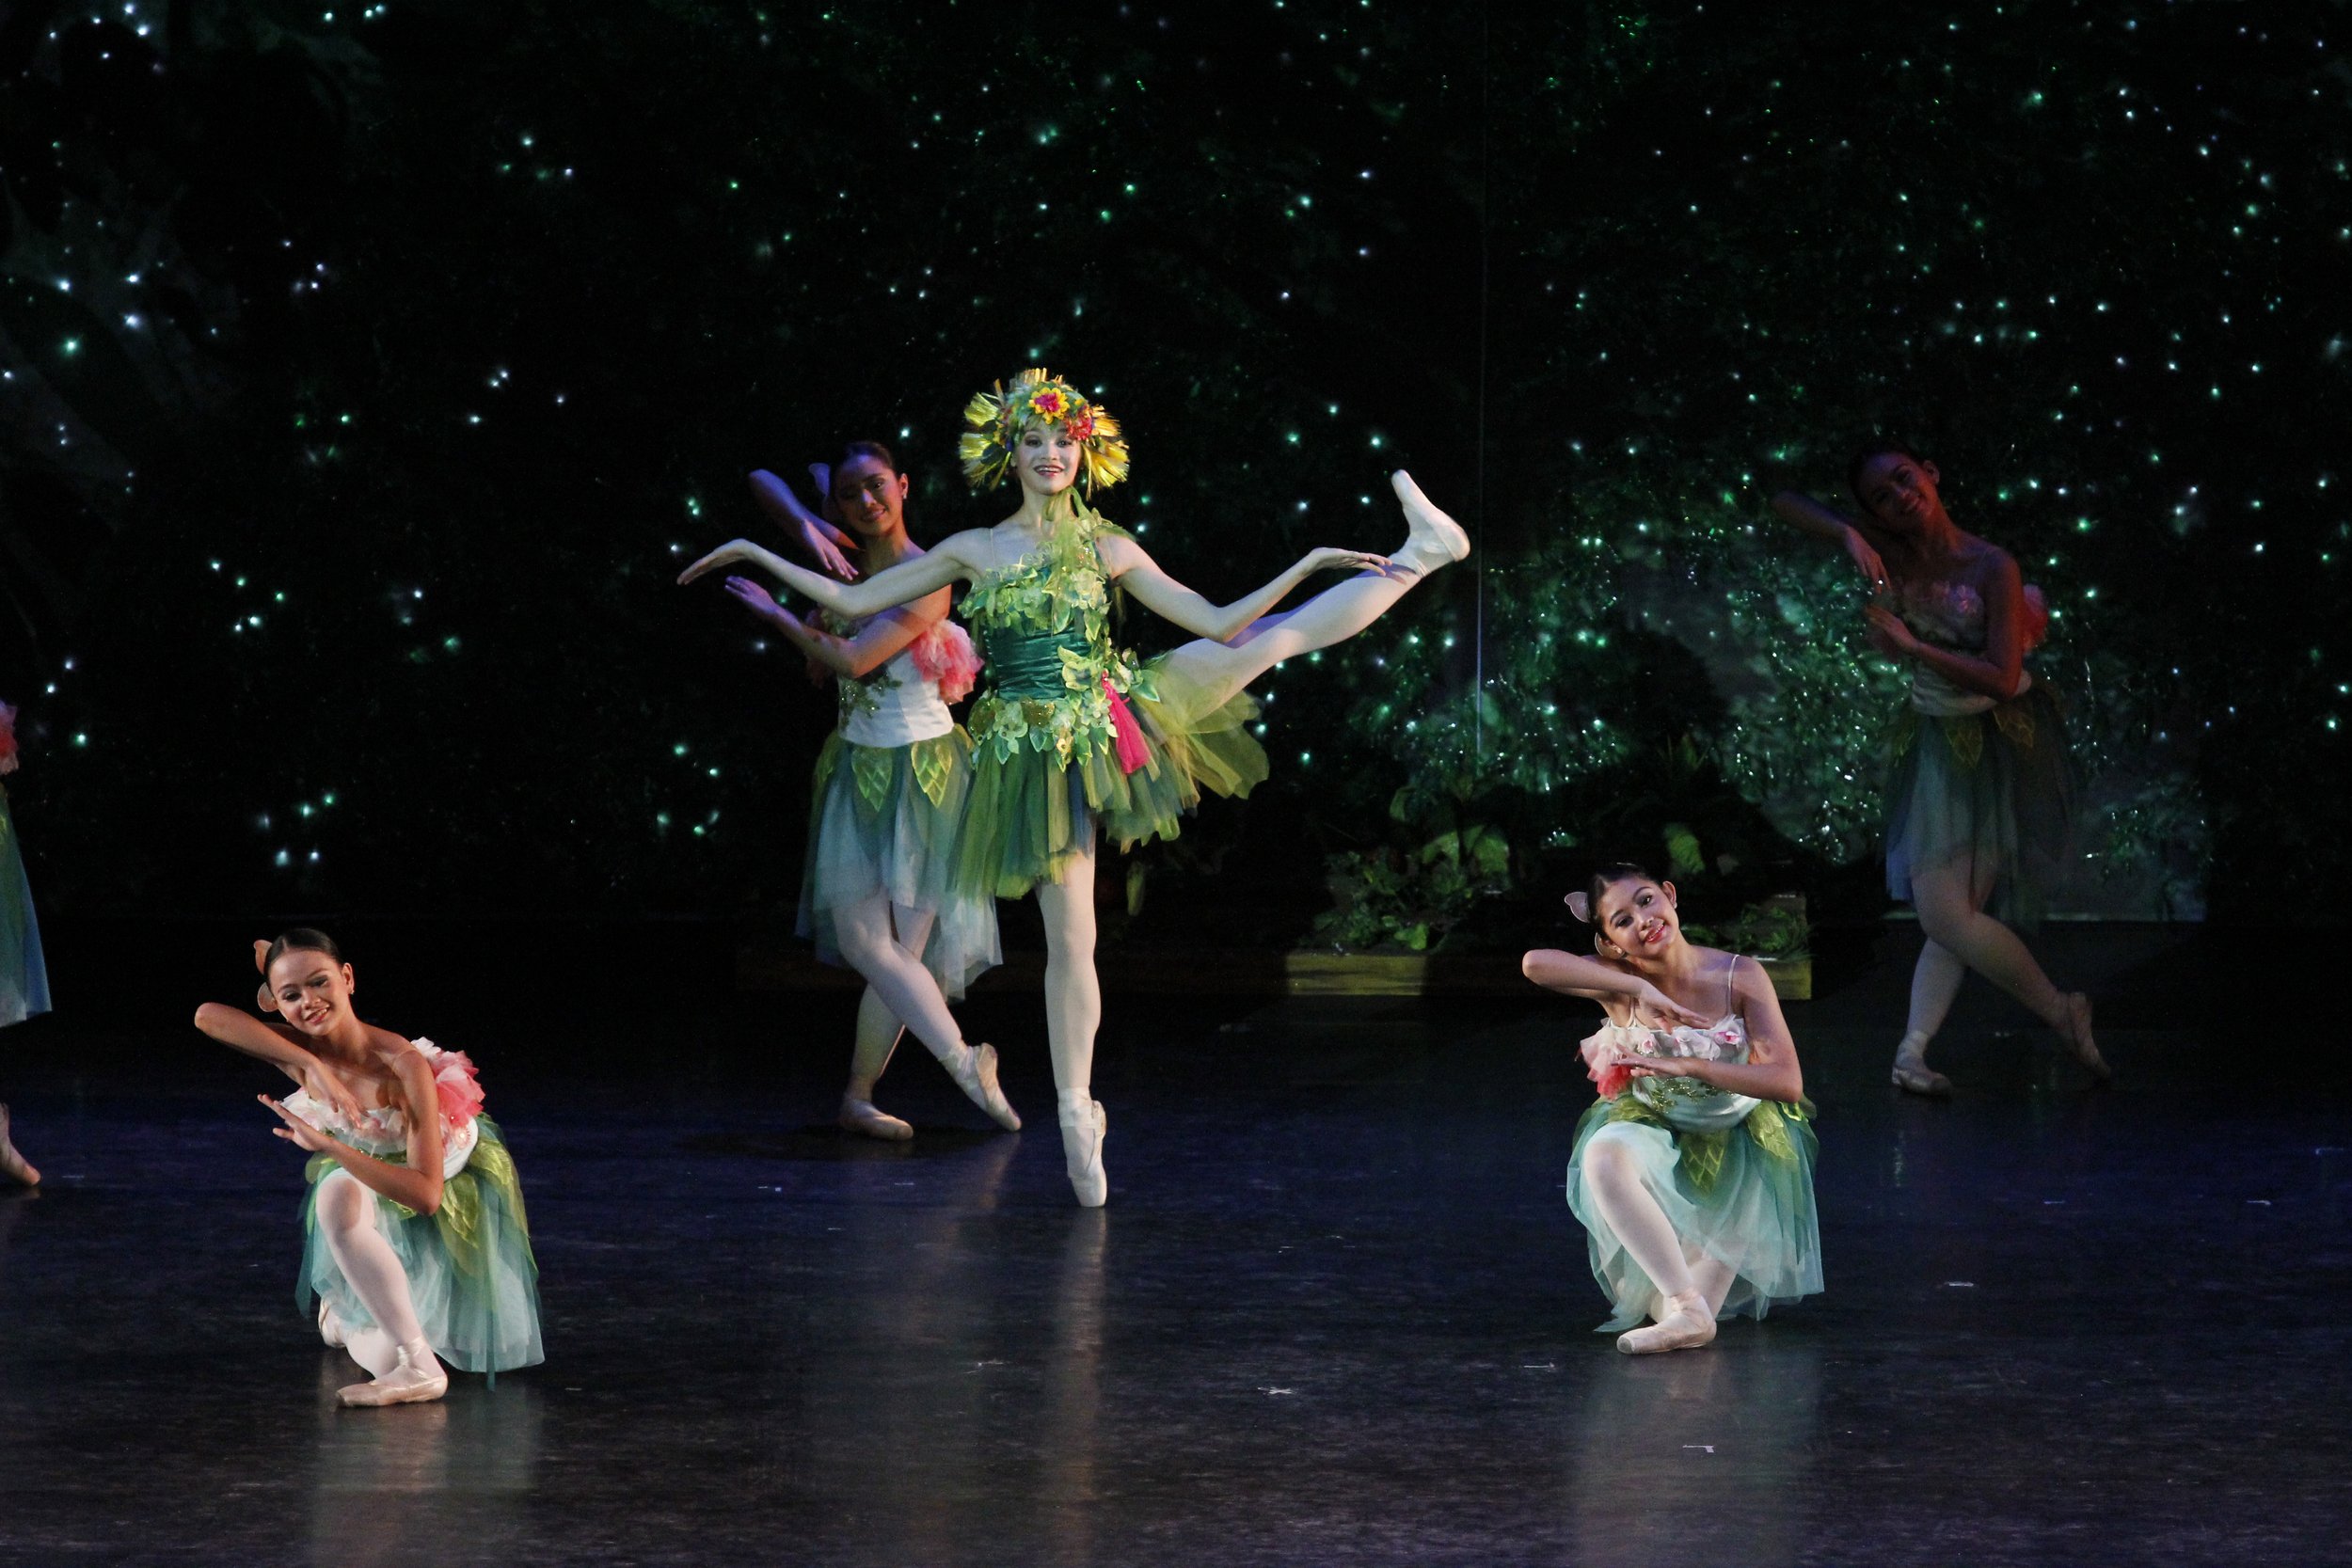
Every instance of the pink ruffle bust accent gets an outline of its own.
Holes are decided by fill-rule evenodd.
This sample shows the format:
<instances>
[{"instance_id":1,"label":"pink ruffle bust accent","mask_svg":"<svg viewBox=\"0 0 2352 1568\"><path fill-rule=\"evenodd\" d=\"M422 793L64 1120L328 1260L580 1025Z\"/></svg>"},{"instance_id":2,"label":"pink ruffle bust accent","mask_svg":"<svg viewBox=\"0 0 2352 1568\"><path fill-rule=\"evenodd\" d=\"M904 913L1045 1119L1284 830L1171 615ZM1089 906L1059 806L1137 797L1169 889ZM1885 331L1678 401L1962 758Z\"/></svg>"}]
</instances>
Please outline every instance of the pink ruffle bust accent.
<instances>
[{"instance_id":1,"label":"pink ruffle bust accent","mask_svg":"<svg viewBox=\"0 0 2352 1568\"><path fill-rule=\"evenodd\" d=\"M961 700L973 690L981 668L974 644L963 627L950 620L941 620L912 643L910 649L914 667L925 679L937 683L943 702L952 704Z\"/></svg>"},{"instance_id":2,"label":"pink ruffle bust accent","mask_svg":"<svg viewBox=\"0 0 2352 1568\"><path fill-rule=\"evenodd\" d=\"M472 1123L485 1101L485 1095L478 1084L476 1067L463 1052L439 1051L431 1063L435 1072L435 1086L441 1115L454 1128L461 1128Z\"/></svg>"},{"instance_id":3,"label":"pink ruffle bust accent","mask_svg":"<svg viewBox=\"0 0 2352 1568\"><path fill-rule=\"evenodd\" d=\"M1123 773L1132 774L1144 767L1149 760L1149 748L1139 725L1122 696L1113 689L1106 674L1102 682L1113 730L1116 750Z\"/></svg>"},{"instance_id":4,"label":"pink ruffle bust accent","mask_svg":"<svg viewBox=\"0 0 2352 1568\"><path fill-rule=\"evenodd\" d=\"M2039 586L2028 583L2023 589L2026 615L2023 630L2023 649L2029 654L2046 639L2051 618L2045 595Z\"/></svg>"},{"instance_id":5,"label":"pink ruffle bust accent","mask_svg":"<svg viewBox=\"0 0 2352 1568\"><path fill-rule=\"evenodd\" d=\"M1631 1082L1631 1069L1628 1053L1616 1041L1617 1029L1613 1024L1605 1026L1581 1042L1581 1053L1587 1067L1588 1076L1596 1083L1600 1099L1613 1100L1624 1092Z\"/></svg>"}]
</instances>

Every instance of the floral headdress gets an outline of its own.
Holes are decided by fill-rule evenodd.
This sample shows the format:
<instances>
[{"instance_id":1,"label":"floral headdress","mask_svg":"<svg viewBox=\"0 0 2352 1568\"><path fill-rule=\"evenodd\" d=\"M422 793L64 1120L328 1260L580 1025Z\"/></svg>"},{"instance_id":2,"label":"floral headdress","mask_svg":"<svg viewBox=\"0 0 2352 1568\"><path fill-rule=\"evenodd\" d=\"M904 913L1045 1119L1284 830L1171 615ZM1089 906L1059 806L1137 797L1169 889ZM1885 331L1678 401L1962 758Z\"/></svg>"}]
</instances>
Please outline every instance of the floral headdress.
<instances>
[{"instance_id":1,"label":"floral headdress","mask_svg":"<svg viewBox=\"0 0 2352 1568\"><path fill-rule=\"evenodd\" d=\"M969 429L960 439L960 457L968 481L984 491L996 488L1009 472L1019 436L1029 425L1058 424L1081 443L1080 478L1089 497L1096 487L1116 484L1127 477L1130 454L1116 420L1044 368L1031 368L1015 378L1009 393L1001 383L974 396L963 412Z\"/></svg>"}]
</instances>

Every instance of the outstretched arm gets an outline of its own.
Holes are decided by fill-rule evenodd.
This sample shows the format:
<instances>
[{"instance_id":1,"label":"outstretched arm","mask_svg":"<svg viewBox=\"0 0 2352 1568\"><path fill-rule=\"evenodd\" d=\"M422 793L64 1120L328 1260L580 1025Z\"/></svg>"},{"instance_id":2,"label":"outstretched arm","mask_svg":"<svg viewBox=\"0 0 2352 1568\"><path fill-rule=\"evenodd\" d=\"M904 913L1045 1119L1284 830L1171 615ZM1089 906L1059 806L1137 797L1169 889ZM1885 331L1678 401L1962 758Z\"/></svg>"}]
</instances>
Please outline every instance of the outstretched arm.
<instances>
[{"instance_id":1,"label":"outstretched arm","mask_svg":"<svg viewBox=\"0 0 2352 1568\"><path fill-rule=\"evenodd\" d=\"M886 662L942 621L950 610L951 596L946 589L898 609L869 618L851 638L837 637L807 624L777 602L762 586L747 578L732 576L725 580L726 591L772 626L808 657L834 674L855 680Z\"/></svg>"},{"instance_id":2,"label":"outstretched arm","mask_svg":"<svg viewBox=\"0 0 2352 1568\"><path fill-rule=\"evenodd\" d=\"M1777 493L1771 504L1775 514L1805 533L1836 543L1847 552L1874 589L1887 587L1889 579L1880 553L1859 521L1845 516L1811 498L1790 489Z\"/></svg>"},{"instance_id":3,"label":"outstretched arm","mask_svg":"<svg viewBox=\"0 0 2352 1568\"><path fill-rule=\"evenodd\" d=\"M1260 590L1221 608L1168 575L1134 539L1121 535L1104 535L1097 546L1106 576L1120 582L1141 605L1184 629L1216 641L1229 641L1279 602L1307 578L1321 570L1346 568L1379 570L1389 564L1385 557L1332 547L1313 550Z\"/></svg>"},{"instance_id":4,"label":"outstretched arm","mask_svg":"<svg viewBox=\"0 0 2352 1568\"><path fill-rule=\"evenodd\" d=\"M919 558L895 565L859 583L845 584L787 562L761 546L740 538L718 548L687 567L676 579L682 586L723 566L750 565L765 572L821 607L846 618L860 618L906 605L974 575L961 546L972 534L957 534Z\"/></svg>"}]
</instances>

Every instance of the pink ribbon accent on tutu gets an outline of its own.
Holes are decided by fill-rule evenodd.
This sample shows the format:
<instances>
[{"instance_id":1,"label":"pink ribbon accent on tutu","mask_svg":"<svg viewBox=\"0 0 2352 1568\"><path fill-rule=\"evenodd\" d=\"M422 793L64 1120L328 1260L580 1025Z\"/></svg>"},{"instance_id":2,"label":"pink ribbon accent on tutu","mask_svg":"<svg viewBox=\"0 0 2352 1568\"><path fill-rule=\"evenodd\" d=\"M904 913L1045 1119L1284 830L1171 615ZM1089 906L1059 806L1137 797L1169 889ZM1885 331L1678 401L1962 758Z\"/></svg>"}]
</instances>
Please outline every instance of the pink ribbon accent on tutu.
<instances>
[{"instance_id":1,"label":"pink ribbon accent on tutu","mask_svg":"<svg viewBox=\"0 0 2352 1568\"><path fill-rule=\"evenodd\" d=\"M1121 695L1113 689L1109 677L1104 675L1102 684L1109 710L1118 755L1123 773L1132 774L1144 767L1149 759L1149 749L1138 723Z\"/></svg>"},{"instance_id":2,"label":"pink ribbon accent on tutu","mask_svg":"<svg viewBox=\"0 0 2352 1568\"><path fill-rule=\"evenodd\" d=\"M910 650L918 674L938 684L942 700L950 704L960 701L972 690L981 667L969 635L956 623L942 620L914 641Z\"/></svg>"}]
</instances>

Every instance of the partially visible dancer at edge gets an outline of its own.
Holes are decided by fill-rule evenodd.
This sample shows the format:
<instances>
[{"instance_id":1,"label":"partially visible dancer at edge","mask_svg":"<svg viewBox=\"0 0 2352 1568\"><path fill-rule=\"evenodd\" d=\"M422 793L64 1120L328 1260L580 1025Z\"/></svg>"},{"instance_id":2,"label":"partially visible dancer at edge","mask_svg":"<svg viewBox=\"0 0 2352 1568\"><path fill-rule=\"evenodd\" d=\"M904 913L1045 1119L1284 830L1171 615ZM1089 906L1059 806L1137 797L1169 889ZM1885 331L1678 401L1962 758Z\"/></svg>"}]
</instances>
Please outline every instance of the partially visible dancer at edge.
<instances>
[{"instance_id":1,"label":"partially visible dancer at edge","mask_svg":"<svg viewBox=\"0 0 2352 1568\"><path fill-rule=\"evenodd\" d=\"M858 1009L850 1070L836 1119L849 1132L889 1140L912 1139L913 1126L876 1108L876 1085L909 1026L966 1095L1009 1132L1022 1124L999 1087L997 1054L990 1044L967 1045L948 1006L978 974L1002 961L993 897L952 887L957 844L973 776L971 739L948 710L972 689L979 665L968 634L949 618L949 588L857 621L825 616L814 626L778 604L766 588L744 577L729 577L725 589L836 681L840 720L816 762L798 928L824 962L850 967L867 981ZM854 441L835 466L816 465L825 516L813 515L776 475L761 469L750 477L755 499L831 571L848 579L923 558L904 521L910 481L880 442Z\"/></svg>"},{"instance_id":2,"label":"partially visible dancer at edge","mask_svg":"<svg viewBox=\"0 0 2352 1568\"><path fill-rule=\"evenodd\" d=\"M1703 1346L1716 1338L1718 1318L1766 1312L1823 1290L1813 1175L1817 1147L1798 1058L1771 982L1756 960L1690 944L1681 935L1674 888L1631 864L1609 864L1566 899L1578 918L1595 927L1593 956L1541 949L1524 955L1523 974L1546 989L1599 1002L1608 1020L1581 1048L1600 1097L1581 1119L1567 1178L1567 1203L1588 1231L1591 1268L1616 1309L1601 1331L1618 1333L1618 1350L1642 1354Z\"/></svg>"},{"instance_id":3,"label":"partially visible dancer at edge","mask_svg":"<svg viewBox=\"0 0 2352 1568\"><path fill-rule=\"evenodd\" d=\"M1913 666L1910 698L1895 730L1884 835L1888 894L1914 906L1926 939L1913 978L1908 1022L1891 1070L1893 1084L1917 1095L1948 1096L1951 1083L1925 1061L1968 970L1974 969L2021 1002L2054 1031L2060 1050L2101 1081L2111 1074L2094 1041L2090 999L2057 989L2004 917L2029 916L2067 853L2074 807L2074 777L2059 707L2023 664L2047 629L2047 610L2010 553L1956 527L1940 500L1938 467L1903 446L1883 443L1864 448L1850 464L1847 483L1863 513L1850 517L1793 490L1774 497L1773 511L1804 531L1838 544L1867 578L1875 596L1864 612L1876 648Z\"/></svg>"},{"instance_id":4,"label":"partially visible dancer at edge","mask_svg":"<svg viewBox=\"0 0 2352 1568\"><path fill-rule=\"evenodd\" d=\"M1365 629L1424 577L1468 554L1468 537L1400 471L1391 478L1409 532L1393 559L1337 548L1314 549L1261 589L1219 607L1167 575L1130 534L1110 525L1080 496L1126 478L1129 453L1117 421L1063 380L1037 368L967 404L961 451L966 475L982 491L1014 479L1021 501L1002 523L952 535L927 555L850 586L793 565L747 541L736 540L686 568L681 583L723 566L750 562L836 614L860 617L921 599L961 579L974 585L963 610L985 649L988 688L971 708L977 771L957 864L960 888L1012 898L1036 892L1045 925L1047 1027L1068 1174L1080 1205L1100 1207L1109 1193L1103 1153L1107 1117L1089 1090L1102 999L1094 965L1094 869L1099 836L1123 847L1174 835L1203 790L1241 795L1267 775L1265 753L1243 727L1256 710L1244 688L1277 662L1336 643ZM1111 642L1110 594L1114 583L1148 610L1201 639L1146 662ZM1284 615L1264 614L1310 576L1335 567L1357 573Z\"/></svg>"},{"instance_id":5,"label":"partially visible dancer at edge","mask_svg":"<svg viewBox=\"0 0 2352 1568\"><path fill-rule=\"evenodd\" d=\"M51 1001L39 927L5 785L0 787L0 1027L18 1023L34 1015L50 1011ZM40 1173L19 1152L12 1141L9 1107L0 1102L0 1179L29 1187L39 1185ZM18 745L14 733L15 707L0 702L0 777L15 771L19 768Z\"/></svg>"},{"instance_id":6,"label":"partially visible dancer at edge","mask_svg":"<svg viewBox=\"0 0 2352 1568\"><path fill-rule=\"evenodd\" d=\"M303 927L253 946L263 977L259 1005L286 1022L267 1023L232 1006L205 1003L195 1014L195 1027L223 1044L273 1064L300 1086L283 1101L255 1097L283 1123L271 1132L310 1153L296 1309L312 1310L324 1343L343 1348L372 1377L339 1390L342 1405L377 1406L439 1400L449 1386L446 1368L494 1374L544 1360L534 1263L517 1173L498 1128L482 1111L484 1097L469 1057L362 1022L352 1009L356 973L326 934Z\"/></svg>"}]
</instances>

